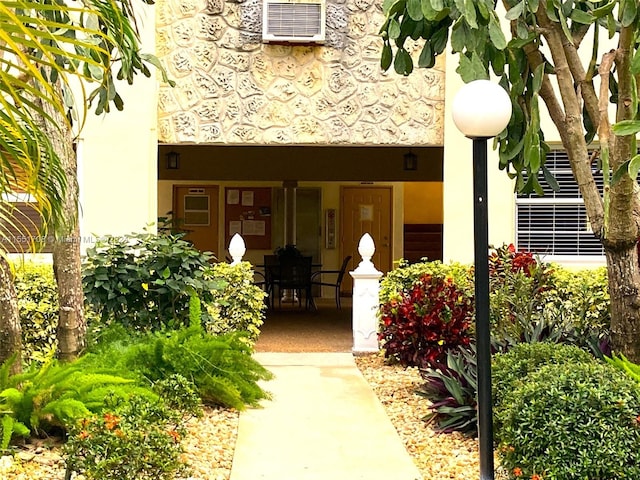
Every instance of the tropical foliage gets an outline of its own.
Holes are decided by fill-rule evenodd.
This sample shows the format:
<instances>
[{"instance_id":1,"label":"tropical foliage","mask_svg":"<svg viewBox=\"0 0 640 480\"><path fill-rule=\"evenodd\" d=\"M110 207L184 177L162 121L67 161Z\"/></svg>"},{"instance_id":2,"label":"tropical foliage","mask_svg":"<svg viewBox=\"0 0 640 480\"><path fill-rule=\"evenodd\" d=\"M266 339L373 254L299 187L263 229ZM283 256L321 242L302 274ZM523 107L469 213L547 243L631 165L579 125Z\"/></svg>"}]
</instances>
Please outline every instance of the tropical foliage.
<instances>
[{"instance_id":1,"label":"tropical foliage","mask_svg":"<svg viewBox=\"0 0 640 480\"><path fill-rule=\"evenodd\" d=\"M386 355L405 366L417 366L421 368L437 366L445 361L447 351L460 345L468 345L471 339L469 329L473 312L472 298L454 284L452 279L425 274L416 281L408 292L402 292L398 300L394 299L382 305L380 310L381 322L379 337Z\"/></svg>"},{"instance_id":2,"label":"tropical foliage","mask_svg":"<svg viewBox=\"0 0 640 480\"><path fill-rule=\"evenodd\" d=\"M457 72L464 82L496 76L500 85L510 94L513 111L509 124L496 138L501 168L513 179L516 191L543 195L543 182L553 191L560 187L546 165L546 154L550 149L542 129L540 102L544 103L569 158L573 174L582 196L590 227L606 251L610 291L622 293L611 296L612 342L615 348L635 361L640 361L639 305L634 295L622 294L640 290L637 246L639 201L636 178L640 167L636 136L640 129L637 76L640 72L638 35L640 31L640 10L635 0L571 1L506 0L498 4L492 1L424 0L385 0L383 7L386 17L380 31L383 41L381 65L385 71L392 66L397 73L407 76L412 72L416 55L418 67L432 68L448 44L458 60ZM595 180L594 171L602 171L604 180L601 186ZM609 119L609 111L615 111L615 118Z\"/></svg>"},{"instance_id":3,"label":"tropical foliage","mask_svg":"<svg viewBox=\"0 0 640 480\"><path fill-rule=\"evenodd\" d=\"M181 238L184 234L170 235L156 235L152 233L134 233L129 235L104 237L88 250L85 262L83 279L86 302L100 315L103 323L116 321L134 329L155 330L165 327L177 328L188 324L190 296L195 294L203 303L212 303L214 291L223 287L226 283L213 277L210 262L213 258L212 254L200 251Z\"/></svg>"}]
</instances>

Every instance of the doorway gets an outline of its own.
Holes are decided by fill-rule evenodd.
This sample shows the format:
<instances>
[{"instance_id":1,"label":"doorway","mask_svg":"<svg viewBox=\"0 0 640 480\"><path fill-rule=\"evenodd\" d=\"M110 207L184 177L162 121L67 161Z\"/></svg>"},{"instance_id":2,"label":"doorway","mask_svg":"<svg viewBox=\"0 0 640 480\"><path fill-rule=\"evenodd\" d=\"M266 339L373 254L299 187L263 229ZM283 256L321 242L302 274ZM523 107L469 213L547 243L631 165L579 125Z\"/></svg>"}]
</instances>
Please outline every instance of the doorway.
<instances>
[{"instance_id":1,"label":"doorway","mask_svg":"<svg viewBox=\"0 0 640 480\"><path fill-rule=\"evenodd\" d=\"M187 232L184 239L193 243L195 247L202 251L211 251L220 259L221 252L217 252L218 246L218 200L219 190L218 186L194 185L173 185L173 219L181 229Z\"/></svg>"},{"instance_id":2,"label":"doorway","mask_svg":"<svg viewBox=\"0 0 640 480\"><path fill-rule=\"evenodd\" d=\"M312 256L313 263L321 263L321 192L320 188L298 187L295 191L295 245L303 254ZM284 233L285 211L285 205L284 188L275 188L274 192L273 207L273 225L272 236L274 248L285 245Z\"/></svg>"},{"instance_id":3,"label":"doorway","mask_svg":"<svg viewBox=\"0 0 640 480\"><path fill-rule=\"evenodd\" d=\"M341 188L341 250L343 258L350 254L353 258L353 267L357 265L359 257L358 245L363 234L368 232L373 238L376 248L372 261L377 269L386 274L392 267L392 187L354 187L346 186ZM345 293L352 293L352 280L350 275L346 275L342 287Z\"/></svg>"}]
</instances>

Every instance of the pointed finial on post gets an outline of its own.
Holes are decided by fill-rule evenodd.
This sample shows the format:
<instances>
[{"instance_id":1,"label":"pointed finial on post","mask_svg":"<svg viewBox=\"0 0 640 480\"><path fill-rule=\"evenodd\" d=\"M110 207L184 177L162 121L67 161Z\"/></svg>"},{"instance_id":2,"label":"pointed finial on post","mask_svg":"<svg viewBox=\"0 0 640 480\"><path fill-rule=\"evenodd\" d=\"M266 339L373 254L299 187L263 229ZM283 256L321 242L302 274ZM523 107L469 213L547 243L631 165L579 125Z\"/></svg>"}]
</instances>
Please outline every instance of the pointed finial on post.
<instances>
[{"instance_id":1,"label":"pointed finial on post","mask_svg":"<svg viewBox=\"0 0 640 480\"><path fill-rule=\"evenodd\" d=\"M358 251L362 258L362 260L358 266L356 270L360 271L367 270L375 270L375 266L373 264L371 260L375 252L375 245L373 239L369 233L365 233L361 238L358 247Z\"/></svg>"},{"instance_id":2,"label":"pointed finial on post","mask_svg":"<svg viewBox=\"0 0 640 480\"><path fill-rule=\"evenodd\" d=\"M350 273L353 279L353 335L354 339L353 352L358 353L374 352L378 351L377 324L378 324L377 311L379 304L379 285L382 272L378 271L371 260L375 252L375 245L373 239L369 233L365 233L359 242L358 253L362 256L362 260L356 269Z\"/></svg>"},{"instance_id":3,"label":"pointed finial on post","mask_svg":"<svg viewBox=\"0 0 640 480\"><path fill-rule=\"evenodd\" d=\"M242 237L239 233L235 233L230 241L228 249L231 256L233 260L230 265L235 265L239 264L242 260L242 258L246 252L246 247L245 242Z\"/></svg>"}]
</instances>

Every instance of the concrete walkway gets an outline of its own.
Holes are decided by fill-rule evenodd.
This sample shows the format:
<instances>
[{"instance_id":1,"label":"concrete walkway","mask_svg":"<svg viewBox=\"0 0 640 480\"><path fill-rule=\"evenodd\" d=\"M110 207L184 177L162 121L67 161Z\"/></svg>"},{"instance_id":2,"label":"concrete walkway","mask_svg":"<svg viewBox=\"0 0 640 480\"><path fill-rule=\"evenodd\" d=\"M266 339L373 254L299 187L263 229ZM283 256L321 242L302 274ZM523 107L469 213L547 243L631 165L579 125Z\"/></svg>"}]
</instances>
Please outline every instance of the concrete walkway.
<instances>
[{"instance_id":1,"label":"concrete walkway","mask_svg":"<svg viewBox=\"0 0 640 480\"><path fill-rule=\"evenodd\" d=\"M356 366L351 353L256 353L256 359L275 374L275 379L261 385L273 395L273 400L262 402L263 409L251 409L241 412L237 443L230 480L421 480L421 476L374 393Z\"/></svg>"}]
</instances>

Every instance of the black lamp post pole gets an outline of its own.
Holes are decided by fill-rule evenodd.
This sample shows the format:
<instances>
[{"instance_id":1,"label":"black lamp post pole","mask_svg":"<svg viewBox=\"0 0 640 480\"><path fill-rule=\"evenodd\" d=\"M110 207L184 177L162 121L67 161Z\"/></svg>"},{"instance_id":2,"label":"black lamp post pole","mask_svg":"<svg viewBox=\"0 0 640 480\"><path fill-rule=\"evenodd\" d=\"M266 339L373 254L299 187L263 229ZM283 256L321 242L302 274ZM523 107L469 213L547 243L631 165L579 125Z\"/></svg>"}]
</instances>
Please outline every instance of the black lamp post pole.
<instances>
[{"instance_id":1,"label":"black lamp post pole","mask_svg":"<svg viewBox=\"0 0 640 480\"><path fill-rule=\"evenodd\" d=\"M474 217L474 244L475 290L476 338L477 356L477 384L479 456L480 464L480 480L494 480L491 375L491 354L489 312L489 288L488 233L487 185L487 137L473 138Z\"/></svg>"}]
</instances>

